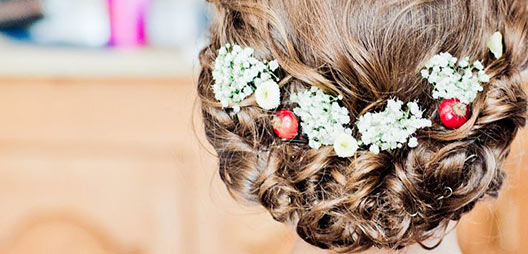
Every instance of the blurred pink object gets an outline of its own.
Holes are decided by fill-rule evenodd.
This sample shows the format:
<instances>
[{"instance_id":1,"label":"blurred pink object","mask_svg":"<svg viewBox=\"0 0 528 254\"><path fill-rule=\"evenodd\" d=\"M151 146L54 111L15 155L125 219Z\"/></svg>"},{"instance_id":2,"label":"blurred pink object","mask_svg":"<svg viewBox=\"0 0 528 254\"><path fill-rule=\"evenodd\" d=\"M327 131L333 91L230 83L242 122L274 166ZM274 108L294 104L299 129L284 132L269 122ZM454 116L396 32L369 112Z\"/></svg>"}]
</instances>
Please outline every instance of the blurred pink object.
<instances>
[{"instance_id":1,"label":"blurred pink object","mask_svg":"<svg viewBox=\"0 0 528 254\"><path fill-rule=\"evenodd\" d=\"M110 45L118 47L133 47L142 46L146 44L145 31L145 17L151 0L108 0L111 26L111 34Z\"/></svg>"}]
</instances>

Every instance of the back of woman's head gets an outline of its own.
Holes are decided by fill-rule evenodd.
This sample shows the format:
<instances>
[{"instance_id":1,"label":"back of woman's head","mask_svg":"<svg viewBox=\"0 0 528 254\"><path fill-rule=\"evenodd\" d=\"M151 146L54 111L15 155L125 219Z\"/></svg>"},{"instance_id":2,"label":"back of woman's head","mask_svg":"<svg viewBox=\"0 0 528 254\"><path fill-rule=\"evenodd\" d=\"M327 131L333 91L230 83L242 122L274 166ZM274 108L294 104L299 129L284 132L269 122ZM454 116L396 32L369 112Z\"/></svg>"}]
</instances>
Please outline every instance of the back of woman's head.
<instances>
[{"instance_id":1,"label":"back of woman's head","mask_svg":"<svg viewBox=\"0 0 528 254\"><path fill-rule=\"evenodd\" d=\"M220 176L235 197L260 204L266 208L276 220L293 224L302 238L313 245L341 252L355 252L371 248L399 248L423 241L442 234L451 220L457 220L473 208L476 202L488 196L496 197L503 182L504 175L501 166L509 152L511 143L519 128L525 125L527 98L522 86L521 71L528 67L528 3L524 0L405 0L401 1L371 0L364 1L342 0L212 0L218 11L211 27L211 42L200 54L201 70L198 87L207 138L218 154ZM357 119L366 112L383 109L388 98L397 98L405 102L419 100L425 116L432 121L432 127L419 130L416 134L420 142L416 148L405 147L376 154L363 149L350 158L340 158L328 145L315 150L306 144L281 140L273 133L272 120L275 112L259 108L252 95L240 103L241 109L237 112L224 108L216 100L211 86L214 82L212 72L219 48L228 43L254 48L257 59L277 59L281 67L277 74L283 95L280 108L290 108L288 96L298 90L315 86L332 95L342 95L341 104L349 110L350 119ZM471 117L461 128L449 129L443 126L438 114L439 101L432 97L432 86L419 73L431 58L441 52L448 52L456 57L482 61L490 78L471 105ZM504 55L496 60L485 45L495 31L500 31L504 39Z\"/></svg>"}]
</instances>

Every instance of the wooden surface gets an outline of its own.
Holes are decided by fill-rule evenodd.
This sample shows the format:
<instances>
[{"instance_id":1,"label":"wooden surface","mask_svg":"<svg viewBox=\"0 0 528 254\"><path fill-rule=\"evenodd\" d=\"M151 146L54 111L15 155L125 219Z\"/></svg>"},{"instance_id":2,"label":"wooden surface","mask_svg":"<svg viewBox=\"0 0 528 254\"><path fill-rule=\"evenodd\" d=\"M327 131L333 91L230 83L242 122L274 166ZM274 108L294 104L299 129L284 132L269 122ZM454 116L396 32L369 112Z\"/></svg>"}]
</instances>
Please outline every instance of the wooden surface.
<instances>
[{"instance_id":1,"label":"wooden surface","mask_svg":"<svg viewBox=\"0 0 528 254\"><path fill-rule=\"evenodd\" d=\"M288 253L292 247L294 238L291 232L257 208L247 208L234 204L216 175L214 157L198 143L193 130L191 114L195 96L191 80L106 81L100 80L77 81L59 80L1 80L0 86L0 204L2 211L0 218L0 253L18 254L105 253L172 254L177 253Z\"/></svg>"},{"instance_id":2,"label":"wooden surface","mask_svg":"<svg viewBox=\"0 0 528 254\"><path fill-rule=\"evenodd\" d=\"M198 133L193 132L194 80L111 80L95 79L75 80L46 78L48 79L0 79L0 205L2 213L0 217L0 253L15 254L65 253L72 254L112 253L157 254L194 253L203 254L247 254L290 253L295 240L293 232L285 226L276 223L260 209L237 205L227 194L216 173L215 160L208 146L201 146L198 138L201 134L199 120L194 120ZM464 253L528 253L528 193L527 174L528 156L522 151L528 137L524 132L516 142L508 164L508 180L499 200L480 204L472 214L465 217L459 228L459 236Z\"/></svg>"}]
</instances>

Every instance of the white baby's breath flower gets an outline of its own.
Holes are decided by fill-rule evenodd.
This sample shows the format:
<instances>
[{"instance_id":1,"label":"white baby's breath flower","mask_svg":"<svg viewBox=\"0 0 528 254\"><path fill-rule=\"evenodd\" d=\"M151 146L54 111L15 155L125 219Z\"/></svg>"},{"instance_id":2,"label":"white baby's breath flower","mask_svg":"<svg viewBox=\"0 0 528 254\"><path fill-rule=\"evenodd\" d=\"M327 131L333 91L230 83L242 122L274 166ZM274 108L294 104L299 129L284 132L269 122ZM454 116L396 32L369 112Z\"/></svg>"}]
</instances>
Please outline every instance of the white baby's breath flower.
<instances>
[{"instance_id":1,"label":"white baby's breath flower","mask_svg":"<svg viewBox=\"0 0 528 254\"><path fill-rule=\"evenodd\" d=\"M488 49L489 49L496 59L498 59L502 57L503 53L503 37L501 33L497 31L491 36L487 44Z\"/></svg>"},{"instance_id":2,"label":"white baby's breath flower","mask_svg":"<svg viewBox=\"0 0 528 254\"><path fill-rule=\"evenodd\" d=\"M349 111L345 107L341 107L338 102L343 97L336 97L326 94L318 88L314 86L308 90L304 90L297 93L293 93L290 97L290 101L297 106L292 110L300 119L300 123L302 130L307 136L309 140L309 146L317 150L322 145L333 145L337 137L343 133L350 134L353 132L347 126L350 122Z\"/></svg>"},{"instance_id":3,"label":"white baby's breath flower","mask_svg":"<svg viewBox=\"0 0 528 254\"><path fill-rule=\"evenodd\" d=\"M392 150L400 148L407 142L410 148L417 146L417 140L413 136L418 129L432 126L431 121L422 117L423 112L419 107L417 102L410 102L406 104L406 109L404 110L402 101L393 99L388 99L386 107L384 111L375 113L368 112L360 117L356 124L358 131L361 135L361 144L369 146L369 150L374 153L378 153L383 150Z\"/></svg>"},{"instance_id":4,"label":"white baby's breath flower","mask_svg":"<svg viewBox=\"0 0 528 254\"><path fill-rule=\"evenodd\" d=\"M409 139L408 145L410 148L414 148L418 146L418 139L415 137L413 137Z\"/></svg>"},{"instance_id":5,"label":"white baby's breath flower","mask_svg":"<svg viewBox=\"0 0 528 254\"><path fill-rule=\"evenodd\" d=\"M479 61L478 60L474 62L473 65L476 69L480 71L483 70L484 70L484 68L483 64Z\"/></svg>"},{"instance_id":6,"label":"white baby's breath flower","mask_svg":"<svg viewBox=\"0 0 528 254\"><path fill-rule=\"evenodd\" d=\"M478 78L479 82L485 83L489 82L490 78L489 75L488 75L483 71L479 71L478 74Z\"/></svg>"},{"instance_id":7,"label":"white baby's breath flower","mask_svg":"<svg viewBox=\"0 0 528 254\"><path fill-rule=\"evenodd\" d=\"M418 117L422 117L423 113L419 106L416 102L411 102L407 104L410 109L410 112L414 115Z\"/></svg>"},{"instance_id":8,"label":"white baby's breath flower","mask_svg":"<svg viewBox=\"0 0 528 254\"><path fill-rule=\"evenodd\" d=\"M239 103L248 97L252 95L255 90L259 85L270 81L274 81L275 76L272 74L278 67L278 62L272 61L266 64L253 57L254 49L249 47L243 48L238 45L227 44L218 50L218 55L214 62L213 77L214 82L212 88L216 99L221 103L223 108L231 107L235 113L239 111L240 107Z\"/></svg>"},{"instance_id":9,"label":"white baby's breath flower","mask_svg":"<svg viewBox=\"0 0 528 254\"><path fill-rule=\"evenodd\" d=\"M256 101L259 106L264 109L269 110L277 108L280 104L280 87L274 80L268 80L263 83L259 84L255 92Z\"/></svg>"},{"instance_id":10,"label":"white baby's breath flower","mask_svg":"<svg viewBox=\"0 0 528 254\"><path fill-rule=\"evenodd\" d=\"M357 140L349 134L345 133L342 133L342 134L338 136L334 142L333 146L334 150L338 156L344 158L353 156L359 148Z\"/></svg>"},{"instance_id":11,"label":"white baby's breath flower","mask_svg":"<svg viewBox=\"0 0 528 254\"><path fill-rule=\"evenodd\" d=\"M427 79L427 77L428 79L430 74L429 71L426 69L422 70L421 73L422 77Z\"/></svg>"},{"instance_id":12,"label":"white baby's breath flower","mask_svg":"<svg viewBox=\"0 0 528 254\"><path fill-rule=\"evenodd\" d=\"M421 75L433 86L432 96L436 99L447 99L456 98L465 104L469 104L474 101L478 93L483 90L481 84L489 82L489 77L485 72L484 67L480 61L476 61L470 64L468 56L459 61L449 53L441 53L436 55L426 64L426 68L421 71Z\"/></svg>"},{"instance_id":13,"label":"white baby's breath flower","mask_svg":"<svg viewBox=\"0 0 528 254\"><path fill-rule=\"evenodd\" d=\"M379 146L375 145L377 144L373 144L369 147L369 151L375 154L379 154L380 150Z\"/></svg>"},{"instance_id":14,"label":"white baby's breath flower","mask_svg":"<svg viewBox=\"0 0 528 254\"><path fill-rule=\"evenodd\" d=\"M271 71L275 71L277 68L278 70L279 64L277 60L274 60L270 62L269 63L268 65Z\"/></svg>"},{"instance_id":15,"label":"white baby's breath flower","mask_svg":"<svg viewBox=\"0 0 528 254\"><path fill-rule=\"evenodd\" d=\"M469 58L466 57L466 58L461 59L459 63L458 64L459 67L464 68L468 67L469 65Z\"/></svg>"}]
</instances>

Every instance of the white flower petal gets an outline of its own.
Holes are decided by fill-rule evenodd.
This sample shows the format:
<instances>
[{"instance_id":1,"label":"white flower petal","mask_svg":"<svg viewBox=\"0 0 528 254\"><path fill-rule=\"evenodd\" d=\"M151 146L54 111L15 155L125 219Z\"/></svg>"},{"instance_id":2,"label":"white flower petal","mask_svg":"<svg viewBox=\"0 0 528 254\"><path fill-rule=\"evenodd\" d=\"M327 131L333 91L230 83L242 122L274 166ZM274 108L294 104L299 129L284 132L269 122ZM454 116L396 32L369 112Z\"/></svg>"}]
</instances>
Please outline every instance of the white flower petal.
<instances>
[{"instance_id":1,"label":"white flower petal","mask_svg":"<svg viewBox=\"0 0 528 254\"><path fill-rule=\"evenodd\" d=\"M255 92L255 97L258 105L264 109L269 110L276 108L280 105L280 88L278 84L272 80L268 80L258 86Z\"/></svg>"},{"instance_id":2,"label":"white flower petal","mask_svg":"<svg viewBox=\"0 0 528 254\"><path fill-rule=\"evenodd\" d=\"M380 149L377 145L373 144L372 144L369 149L369 151L375 154L379 154L380 150Z\"/></svg>"},{"instance_id":3,"label":"white flower petal","mask_svg":"<svg viewBox=\"0 0 528 254\"><path fill-rule=\"evenodd\" d=\"M502 57L503 53L503 37L501 33L499 32L495 32L490 38L487 44L488 49L489 49L496 59L498 59Z\"/></svg>"},{"instance_id":4,"label":"white flower petal","mask_svg":"<svg viewBox=\"0 0 528 254\"><path fill-rule=\"evenodd\" d=\"M430 74L429 71L426 69L425 69L421 71L421 75L422 77L427 79L427 77L428 79Z\"/></svg>"},{"instance_id":5,"label":"white flower petal","mask_svg":"<svg viewBox=\"0 0 528 254\"><path fill-rule=\"evenodd\" d=\"M272 72L276 70L277 68L278 70L279 64L277 60L272 60L274 61L269 62L269 64L268 64L270 69Z\"/></svg>"},{"instance_id":6,"label":"white flower petal","mask_svg":"<svg viewBox=\"0 0 528 254\"><path fill-rule=\"evenodd\" d=\"M409 139L408 145L410 148L414 148L418 146L418 139L415 137L413 137Z\"/></svg>"},{"instance_id":7,"label":"white flower petal","mask_svg":"<svg viewBox=\"0 0 528 254\"><path fill-rule=\"evenodd\" d=\"M353 156L359 148L357 140L350 135L345 133L343 133L337 137L335 141L333 146L336 153L339 157L343 157L344 158Z\"/></svg>"},{"instance_id":8,"label":"white flower petal","mask_svg":"<svg viewBox=\"0 0 528 254\"><path fill-rule=\"evenodd\" d=\"M417 103L413 102L412 102L408 104L411 112L413 115L421 117L423 113L422 112L419 107Z\"/></svg>"},{"instance_id":9,"label":"white flower petal","mask_svg":"<svg viewBox=\"0 0 528 254\"><path fill-rule=\"evenodd\" d=\"M460 65L458 66L464 68L467 67L469 64L469 57L465 57L467 58L464 58L460 61L458 65Z\"/></svg>"},{"instance_id":10,"label":"white flower petal","mask_svg":"<svg viewBox=\"0 0 528 254\"><path fill-rule=\"evenodd\" d=\"M240 112L241 107L239 106L241 105L236 104L231 108L233 108L233 112L236 113Z\"/></svg>"},{"instance_id":11,"label":"white flower petal","mask_svg":"<svg viewBox=\"0 0 528 254\"><path fill-rule=\"evenodd\" d=\"M481 61L478 60L474 62L473 65L477 70L483 70L484 68L484 67Z\"/></svg>"}]
</instances>

